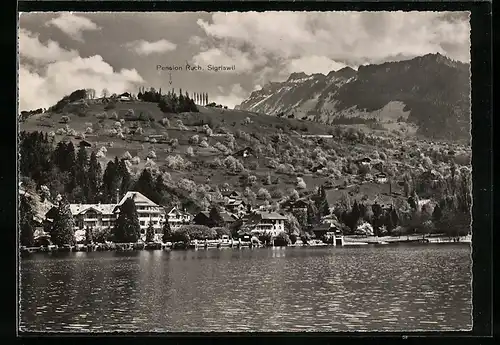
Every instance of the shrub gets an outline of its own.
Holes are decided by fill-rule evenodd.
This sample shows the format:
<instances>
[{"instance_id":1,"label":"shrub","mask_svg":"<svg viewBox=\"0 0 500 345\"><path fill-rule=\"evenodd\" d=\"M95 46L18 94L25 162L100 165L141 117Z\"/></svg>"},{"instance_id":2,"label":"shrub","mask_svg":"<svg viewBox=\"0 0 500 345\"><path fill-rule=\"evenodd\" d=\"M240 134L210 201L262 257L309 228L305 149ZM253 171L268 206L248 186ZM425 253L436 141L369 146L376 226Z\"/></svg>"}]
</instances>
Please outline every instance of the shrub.
<instances>
[{"instance_id":1,"label":"shrub","mask_svg":"<svg viewBox=\"0 0 500 345\"><path fill-rule=\"evenodd\" d=\"M67 116L62 116L60 122L61 123L65 124L70 122L70 118Z\"/></svg>"},{"instance_id":2,"label":"shrub","mask_svg":"<svg viewBox=\"0 0 500 345\"><path fill-rule=\"evenodd\" d=\"M180 130L181 130L185 131L189 129L183 124L182 120L179 119L175 121L175 127L176 127Z\"/></svg>"},{"instance_id":3,"label":"shrub","mask_svg":"<svg viewBox=\"0 0 500 345\"><path fill-rule=\"evenodd\" d=\"M257 194L257 197L261 200L269 200L271 199L271 195L268 190L264 188L260 188Z\"/></svg>"},{"instance_id":4,"label":"shrub","mask_svg":"<svg viewBox=\"0 0 500 345\"><path fill-rule=\"evenodd\" d=\"M271 192L271 197L275 199L279 199L283 198L284 194L282 190L278 188L274 188ZM298 196L298 193L297 194Z\"/></svg>"},{"instance_id":5,"label":"shrub","mask_svg":"<svg viewBox=\"0 0 500 345\"><path fill-rule=\"evenodd\" d=\"M104 108L104 110L111 110L116 108L116 106L115 102L109 102Z\"/></svg>"},{"instance_id":6,"label":"shrub","mask_svg":"<svg viewBox=\"0 0 500 345\"><path fill-rule=\"evenodd\" d=\"M177 155L173 156L167 156L166 161L166 166L171 169L176 170L182 170L188 167L190 163L189 162L184 160L180 155Z\"/></svg>"},{"instance_id":7,"label":"shrub","mask_svg":"<svg viewBox=\"0 0 500 345\"><path fill-rule=\"evenodd\" d=\"M200 147L204 148L208 148L209 146L208 142L206 140L202 140L199 145Z\"/></svg>"},{"instance_id":8,"label":"shrub","mask_svg":"<svg viewBox=\"0 0 500 345\"><path fill-rule=\"evenodd\" d=\"M214 144L214 148L215 148L220 151L226 154L228 152L228 148L223 144L220 142L216 142L215 146Z\"/></svg>"},{"instance_id":9,"label":"shrub","mask_svg":"<svg viewBox=\"0 0 500 345\"><path fill-rule=\"evenodd\" d=\"M144 134L144 129L143 131L142 127L138 127L138 129L137 127L134 133L135 134L141 135Z\"/></svg>"},{"instance_id":10,"label":"shrub","mask_svg":"<svg viewBox=\"0 0 500 345\"><path fill-rule=\"evenodd\" d=\"M104 112L100 113L98 113L94 116L98 119L105 119L107 118L107 114Z\"/></svg>"},{"instance_id":11,"label":"shrub","mask_svg":"<svg viewBox=\"0 0 500 345\"><path fill-rule=\"evenodd\" d=\"M164 127L170 127L170 123L169 119L165 117L166 118L161 119L160 122Z\"/></svg>"},{"instance_id":12,"label":"shrub","mask_svg":"<svg viewBox=\"0 0 500 345\"><path fill-rule=\"evenodd\" d=\"M136 165L140 164L141 160L138 156L136 156L131 159L131 163L134 165Z\"/></svg>"},{"instance_id":13,"label":"shrub","mask_svg":"<svg viewBox=\"0 0 500 345\"><path fill-rule=\"evenodd\" d=\"M109 117L111 119L118 120L119 118L117 113L116 112L112 112Z\"/></svg>"},{"instance_id":14,"label":"shrub","mask_svg":"<svg viewBox=\"0 0 500 345\"><path fill-rule=\"evenodd\" d=\"M209 126L208 124L204 124L203 127L205 134L210 137L211 136L213 135L213 131Z\"/></svg>"},{"instance_id":15,"label":"shrub","mask_svg":"<svg viewBox=\"0 0 500 345\"><path fill-rule=\"evenodd\" d=\"M189 143L193 145L197 145L199 142L199 137L198 135L194 135L189 138Z\"/></svg>"},{"instance_id":16,"label":"shrub","mask_svg":"<svg viewBox=\"0 0 500 345\"><path fill-rule=\"evenodd\" d=\"M122 155L122 159L127 160L131 160L132 158L131 153L130 155L129 151L127 151Z\"/></svg>"},{"instance_id":17,"label":"shrub","mask_svg":"<svg viewBox=\"0 0 500 345\"><path fill-rule=\"evenodd\" d=\"M302 178L301 177L297 177L296 183L296 187L299 189L305 189L307 188L306 184Z\"/></svg>"},{"instance_id":18,"label":"shrub","mask_svg":"<svg viewBox=\"0 0 500 345\"><path fill-rule=\"evenodd\" d=\"M155 151L151 150L153 151L151 151L147 154L147 158L154 159L158 158L157 157Z\"/></svg>"},{"instance_id":19,"label":"shrub","mask_svg":"<svg viewBox=\"0 0 500 345\"><path fill-rule=\"evenodd\" d=\"M190 157L194 157L194 152L192 147L190 145L186 150L186 156Z\"/></svg>"}]
</instances>

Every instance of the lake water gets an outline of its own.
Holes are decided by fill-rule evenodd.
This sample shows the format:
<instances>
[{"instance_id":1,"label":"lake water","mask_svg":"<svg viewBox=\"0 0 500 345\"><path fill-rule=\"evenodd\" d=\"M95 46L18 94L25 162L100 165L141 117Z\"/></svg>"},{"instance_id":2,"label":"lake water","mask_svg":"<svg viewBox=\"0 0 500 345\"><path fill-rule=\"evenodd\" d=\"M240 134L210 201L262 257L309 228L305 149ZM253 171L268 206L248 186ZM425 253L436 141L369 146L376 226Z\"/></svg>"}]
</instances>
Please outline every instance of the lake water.
<instances>
[{"instance_id":1,"label":"lake water","mask_svg":"<svg viewBox=\"0 0 500 345\"><path fill-rule=\"evenodd\" d=\"M398 245L351 247L220 249L181 251L156 251L37 254L21 260L20 329L24 331L92 332L121 331L185 332L210 331L230 332L235 331L373 331L464 330L472 327L471 265L470 246L465 244L432 244L428 245Z\"/></svg>"}]
</instances>

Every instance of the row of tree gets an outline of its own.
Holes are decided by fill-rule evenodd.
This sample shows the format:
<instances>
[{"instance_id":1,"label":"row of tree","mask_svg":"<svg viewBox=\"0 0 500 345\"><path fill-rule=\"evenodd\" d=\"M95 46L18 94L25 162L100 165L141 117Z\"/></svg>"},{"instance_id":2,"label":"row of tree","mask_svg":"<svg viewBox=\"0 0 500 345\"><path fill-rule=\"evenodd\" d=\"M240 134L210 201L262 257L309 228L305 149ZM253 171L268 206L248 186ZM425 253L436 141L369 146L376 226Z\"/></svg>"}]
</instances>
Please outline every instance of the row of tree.
<instances>
[{"instance_id":1,"label":"row of tree","mask_svg":"<svg viewBox=\"0 0 500 345\"><path fill-rule=\"evenodd\" d=\"M147 90L141 88L137 96L138 99L147 102L151 102L158 103L159 108L166 113L194 112L198 112L197 104L203 105L208 104L208 93L192 93L190 96L188 92L183 93L181 88L177 94L174 89L163 95L161 88L157 91L154 87Z\"/></svg>"}]
</instances>

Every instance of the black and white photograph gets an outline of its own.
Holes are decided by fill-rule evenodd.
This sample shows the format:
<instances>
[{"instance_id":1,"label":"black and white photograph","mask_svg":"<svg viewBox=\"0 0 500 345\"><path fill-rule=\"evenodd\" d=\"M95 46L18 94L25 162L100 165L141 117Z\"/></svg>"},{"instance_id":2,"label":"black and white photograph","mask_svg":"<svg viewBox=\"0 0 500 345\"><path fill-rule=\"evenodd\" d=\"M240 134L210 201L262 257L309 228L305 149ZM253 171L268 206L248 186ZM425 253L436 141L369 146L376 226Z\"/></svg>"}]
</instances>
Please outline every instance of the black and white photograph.
<instances>
[{"instance_id":1,"label":"black and white photograph","mask_svg":"<svg viewBox=\"0 0 500 345\"><path fill-rule=\"evenodd\" d=\"M23 12L18 17L18 273L18 330L23 333L200 332L392 332L468 331L472 329L472 234L471 37L470 11L325 11L199 12Z\"/></svg>"}]
</instances>

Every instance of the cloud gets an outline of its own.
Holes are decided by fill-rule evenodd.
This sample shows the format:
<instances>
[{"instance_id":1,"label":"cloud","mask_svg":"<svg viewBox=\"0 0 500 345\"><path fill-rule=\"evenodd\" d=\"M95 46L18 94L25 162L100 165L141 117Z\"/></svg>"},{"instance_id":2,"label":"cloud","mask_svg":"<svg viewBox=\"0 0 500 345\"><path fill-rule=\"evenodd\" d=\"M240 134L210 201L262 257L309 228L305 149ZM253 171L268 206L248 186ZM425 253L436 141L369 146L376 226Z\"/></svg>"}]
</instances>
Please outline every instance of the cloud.
<instances>
[{"instance_id":1,"label":"cloud","mask_svg":"<svg viewBox=\"0 0 500 345\"><path fill-rule=\"evenodd\" d=\"M318 73L327 74L334 69L336 71L347 66L341 62L337 62L327 57L323 56L306 56L300 58L294 59L289 61L287 68L287 74L295 72L303 72L307 74L313 74Z\"/></svg>"},{"instance_id":2,"label":"cloud","mask_svg":"<svg viewBox=\"0 0 500 345\"><path fill-rule=\"evenodd\" d=\"M78 16L68 12L65 12L57 17L52 19L45 24L48 26L54 26L56 27L75 40L83 42L83 31L93 31L98 30L101 28L88 18L82 16Z\"/></svg>"},{"instance_id":3,"label":"cloud","mask_svg":"<svg viewBox=\"0 0 500 345\"><path fill-rule=\"evenodd\" d=\"M74 58L78 56L78 52L74 50L67 50L62 48L57 42L50 40L43 44L40 41L38 35L24 29L19 29L19 53L21 57L29 60L33 63L44 64L62 60L66 60Z\"/></svg>"},{"instance_id":4,"label":"cloud","mask_svg":"<svg viewBox=\"0 0 500 345\"><path fill-rule=\"evenodd\" d=\"M235 65L236 73L246 73L250 72L259 66L263 66L268 60L263 56L259 57L246 52L241 51L234 47L226 47L222 46L220 47L214 47L198 53L191 59L194 63L205 67L210 64L218 66L219 65L225 65L230 66Z\"/></svg>"},{"instance_id":5,"label":"cloud","mask_svg":"<svg viewBox=\"0 0 500 345\"><path fill-rule=\"evenodd\" d=\"M153 42L149 42L144 40L140 40L127 43L128 44L124 45L136 53L140 55L148 55L157 53L161 53L176 50L177 45L164 39Z\"/></svg>"},{"instance_id":6,"label":"cloud","mask_svg":"<svg viewBox=\"0 0 500 345\"><path fill-rule=\"evenodd\" d=\"M438 52L462 61L469 61L470 40L469 36L470 26L466 16L451 16L438 12L282 12L244 12L216 13L212 15L211 21L197 20L198 25L209 36L227 42L226 47L235 47L242 44L250 45L257 54L269 54L286 60L308 56L324 57L350 65L359 65L363 63L379 63L392 56L400 56L411 57Z\"/></svg>"},{"instance_id":7,"label":"cloud","mask_svg":"<svg viewBox=\"0 0 500 345\"><path fill-rule=\"evenodd\" d=\"M210 96L210 100L218 104L222 104L224 106L228 106L228 108L235 108L233 107L240 104L248 97L249 93L243 89L240 83L236 84L233 84L229 89L225 88L218 88L223 94L211 97Z\"/></svg>"},{"instance_id":8,"label":"cloud","mask_svg":"<svg viewBox=\"0 0 500 345\"><path fill-rule=\"evenodd\" d=\"M77 89L92 88L99 94L104 87L113 92L133 91L137 84L144 83L143 79L135 69L124 69L117 71L99 55L87 57L80 57L77 51L68 51L61 55L61 59L57 60L55 55L45 56L41 53L46 52L54 53L60 48L55 42L50 41L46 44L41 43L37 37L25 31L24 36L29 38L29 44L20 47L20 56L30 56L29 62L21 63L19 70L19 110L27 110L48 107L53 105L64 96Z\"/></svg>"}]
</instances>

